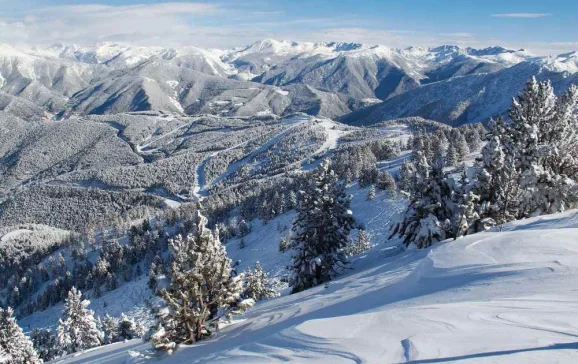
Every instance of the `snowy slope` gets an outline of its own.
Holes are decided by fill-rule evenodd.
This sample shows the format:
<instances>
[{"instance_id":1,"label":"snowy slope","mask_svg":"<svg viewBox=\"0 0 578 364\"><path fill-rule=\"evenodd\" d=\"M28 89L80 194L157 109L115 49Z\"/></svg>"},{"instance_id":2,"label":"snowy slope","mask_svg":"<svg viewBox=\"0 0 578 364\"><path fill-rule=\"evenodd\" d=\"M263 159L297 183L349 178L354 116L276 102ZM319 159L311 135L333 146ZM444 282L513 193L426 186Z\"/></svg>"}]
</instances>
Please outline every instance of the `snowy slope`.
<instances>
[{"instance_id":1,"label":"snowy slope","mask_svg":"<svg viewBox=\"0 0 578 364\"><path fill-rule=\"evenodd\" d=\"M249 363L287 361L328 363L352 362L391 363L409 362L416 363L468 362L483 363L572 363L578 361L578 323L572 318L578 316L578 240L578 211L519 221L505 226L502 232L491 231L440 244L424 251L407 251L392 257L382 245L354 261L354 270L331 283L327 288L321 287L260 303L241 320L223 330L214 338L194 346L181 348L174 355L153 358L172 363ZM107 363L144 362L153 357L149 344L133 341L99 349L62 361L68 363L94 362Z\"/></svg>"}]
</instances>

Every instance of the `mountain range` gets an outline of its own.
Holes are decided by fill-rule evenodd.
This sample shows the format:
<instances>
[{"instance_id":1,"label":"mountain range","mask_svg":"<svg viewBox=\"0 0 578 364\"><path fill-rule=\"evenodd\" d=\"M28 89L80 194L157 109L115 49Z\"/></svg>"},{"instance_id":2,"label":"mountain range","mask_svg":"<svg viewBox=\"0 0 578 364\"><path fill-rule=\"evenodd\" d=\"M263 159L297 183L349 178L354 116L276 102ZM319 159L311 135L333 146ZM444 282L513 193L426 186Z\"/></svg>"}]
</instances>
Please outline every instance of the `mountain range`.
<instances>
[{"instance_id":1,"label":"mountain range","mask_svg":"<svg viewBox=\"0 0 578 364\"><path fill-rule=\"evenodd\" d=\"M578 54L574 52L552 57L538 57L524 50L511 50L500 47L479 49L448 46L398 49L354 43L325 42L317 43L282 41L266 39L244 47L227 50L203 49L188 46L176 48L130 46L113 43L104 43L89 47L57 44L47 48L27 48L0 45L0 110L24 119L62 119L80 115L117 113L154 110L186 115L208 114L241 117L267 113L282 116L297 112L332 118L356 125L366 125L407 116L419 116L453 125L481 121L505 112L511 100L531 76L552 79L556 90L578 81Z\"/></svg>"}]
</instances>

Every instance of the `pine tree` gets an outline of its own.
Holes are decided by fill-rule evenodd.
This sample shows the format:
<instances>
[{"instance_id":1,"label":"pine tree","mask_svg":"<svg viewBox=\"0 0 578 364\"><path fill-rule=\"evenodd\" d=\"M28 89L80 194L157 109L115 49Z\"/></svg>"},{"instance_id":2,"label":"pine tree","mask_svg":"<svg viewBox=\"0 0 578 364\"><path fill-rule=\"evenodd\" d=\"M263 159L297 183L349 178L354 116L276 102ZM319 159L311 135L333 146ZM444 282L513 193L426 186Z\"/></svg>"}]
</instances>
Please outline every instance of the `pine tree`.
<instances>
[{"instance_id":1,"label":"pine tree","mask_svg":"<svg viewBox=\"0 0 578 364\"><path fill-rule=\"evenodd\" d=\"M35 328L32 333L31 338L34 348L38 354L39 357L44 361L50 361L56 358L61 355L61 353L58 347L57 337L48 329L41 329Z\"/></svg>"},{"instance_id":2,"label":"pine tree","mask_svg":"<svg viewBox=\"0 0 578 364\"><path fill-rule=\"evenodd\" d=\"M471 129L467 131L465 136L470 151L479 151L480 148L482 144L482 140L478 130L477 128L471 128Z\"/></svg>"},{"instance_id":3,"label":"pine tree","mask_svg":"<svg viewBox=\"0 0 578 364\"><path fill-rule=\"evenodd\" d=\"M0 348L2 348L9 363L20 364L34 364L42 362L34 349L32 341L26 336L18 325L16 319L13 315L13 310L9 307L5 309L0 308Z\"/></svg>"},{"instance_id":4,"label":"pine tree","mask_svg":"<svg viewBox=\"0 0 578 364\"><path fill-rule=\"evenodd\" d=\"M288 203L288 207L291 209L294 209L297 205L297 196L296 194L292 189L289 193Z\"/></svg>"},{"instance_id":5,"label":"pine tree","mask_svg":"<svg viewBox=\"0 0 578 364\"><path fill-rule=\"evenodd\" d=\"M149 271L148 287L152 290L150 291L156 292L158 285L158 280L157 275L155 271L152 267L154 264L155 263L151 263L151 268Z\"/></svg>"},{"instance_id":6,"label":"pine tree","mask_svg":"<svg viewBox=\"0 0 578 364\"><path fill-rule=\"evenodd\" d=\"M457 165L459 157L458 158L458 153L456 149L453 144L454 143L450 143L447 152L445 159L445 165L449 167L453 167L453 166Z\"/></svg>"},{"instance_id":7,"label":"pine tree","mask_svg":"<svg viewBox=\"0 0 578 364\"><path fill-rule=\"evenodd\" d=\"M375 199L376 195L375 185L371 185L369 190L368 191L366 198L366 200L370 201Z\"/></svg>"},{"instance_id":8,"label":"pine tree","mask_svg":"<svg viewBox=\"0 0 578 364\"><path fill-rule=\"evenodd\" d=\"M413 182L410 191L410 202L408 207L397 223L392 225L390 238L396 235L403 239L405 246L414 246L420 249L428 247L434 243L445 239L447 231L446 221L450 216L447 202L451 192L446 181L443 171L443 159L438 155L434 161L433 167L429 165L424 154L418 152L415 163L415 171L412 177Z\"/></svg>"},{"instance_id":9,"label":"pine tree","mask_svg":"<svg viewBox=\"0 0 578 364\"><path fill-rule=\"evenodd\" d=\"M357 236L350 246L348 250L348 256L353 256L361 254L372 248L371 241L371 234L364 230L358 230Z\"/></svg>"},{"instance_id":10,"label":"pine tree","mask_svg":"<svg viewBox=\"0 0 578 364\"><path fill-rule=\"evenodd\" d=\"M400 168L399 181L398 185L401 190L409 193L413 185L412 179L415 174L415 166L410 162L405 159Z\"/></svg>"},{"instance_id":11,"label":"pine tree","mask_svg":"<svg viewBox=\"0 0 578 364\"><path fill-rule=\"evenodd\" d=\"M95 347L100 345L102 340L102 333L96 325L93 312L86 307L91 303L87 300L83 300L81 292L74 287L69 292L62 313L62 317L58 323L57 333L58 343L64 352L71 353L90 348Z\"/></svg>"},{"instance_id":12,"label":"pine tree","mask_svg":"<svg viewBox=\"0 0 578 364\"><path fill-rule=\"evenodd\" d=\"M560 97L556 97L549 81L539 82L532 78L518 98L514 100L509 114L511 122L499 119L490 124L491 140L484 148L478 176L483 217L494 219L496 223L548 213L560 212L575 206L578 202L578 187L576 183L578 168L578 150L576 146L578 139L578 123L577 118L578 88L572 86Z\"/></svg>"},{"instance_id":13,"label":"pine tree","mask_svg":"<svg viewBox=\"0 0 578 364\"><path fill-rule=\"evenodd\" d=\"M470 151L466 140L463 134L459 129L452 129L451 134L451 145L456 149L458 160L458 162L464 162L467 157Z\"/></svg>"},{"instance_id":14,"label":"pine tree","mask_svg":"<svg viewBox=\"0 0 578 364\"><path fill-rule=\"evenodd\" d=\"M549 81L539 82L532 78L518 98L514 100L510 113L512 122L508 129L509 134L520 175L520 186L524 192L520 214L524 217L562 211L576 204L576 185L575 176L578 157L575 144L578 127L576 118L578 91L577 87L570 87L562 97L557 98ZM567 170L564 165L573 165L573 169ZM565 174L568 170L571 174Z\"/></svg>"},{"instance_id":15,"label":"pine tree","mask_svg":"<svg viewBox=\"0 0 578 364\"><path fill-rule=\"evenodd\" d=\"M482 158L480 162L480 167L478 171L476 193L480 196L481 204L480 209L482 216L488 220L489 225L501 224L519 217L519 204L522 197L522 191L519 184L519 175L516 169L514 155L510 152L506 152L506 147L502 144L501 139L497 134L503 121L499 119L495 130L496 136L492 137L482 150Z\"/></svg>"},{"instance_id":16,"label":"pine tree","mask_svg":"<svg viewBox=\"0 0 578 364\"><path fill-rule=\"evenodd\" d=\"M238 313L250 307L252 300L241 301L243 275L232 277L231 262L217 236L206 228L207 219L197 210L196 215L198 224L193 234L189 235L185 238L178 236L169 242L172 265L171 281L168 287L159 291L160 296L168 306L160 312L158 330L151 338L154 348L171 351L180 343L190 344L210 335L211 320L215 323L220 316Z\"/></svg>"},{"instance_id":17,"label":"pine tree","mask_svg":"<svg viewBox=\"0 0 578 364\"><path fill-rule=\"evenodd\" d=\"M377 185L377 187L382 190L389 192L394 192L397 188L395 180L387 171L383 171L378 174Z\"/></svg>"},{"instance_id":18,"label":"pine tree","mask_svg":"<svg viewBox=\"0 0 578 364\"><path fill-rule=\"evenodd\" d=\"M120 341L129 340L138 337L136 331L136 326L135 322L123 313L122 312L120 318L118 321L118 338Z\"/></svg>"},{"instance_id":19,"label":"pine tree","mask_svg":"<svg viewBox=\"0 0 578 364\"><path fill-rule=\"evenodd\" d=\"M350 231L355 222L349 210L350 197L345 194L343 184L338 182L338 177L332 169L330 160L324 160L313 174L311 182L306 191L301 191L297 215L293 223L292 247L295 251L293 258L293 275L291 282L293 292L298 292L308 288L331 280L339 266L347 264L344 249L347 245Z\"/></svg>"},{"instance_id":20,"label":"pine tree","mask_svg":"<svg viewBox=\"0 0 578 364\"><path fill-rule=\"evenodd\" d=\"M110 344L118 341L118 335L119 324L118 320L108 315L108 312L104 317L102 324L102 329L104 336L104 344Z\"/></svg>"},{"instance_id":21,"label":"pine tree","mask_svg":"<svg viewBox=\"0 0 578 364\"><path fill-rule=\"evenodd\" d=\"M448 146L449 142L445 133L442 129L438 129L435 134L436 142L442 149L446 149Z\"/></svg>"},{"instance_id":22,"label":"pine tree","mask_svg":"<svg viewBox=\"0 0 578 364\"><path fill-rule=\"evenodd\" d=\"M279 245L279 250L282 254L291 248L291 239L288 235L287 237L281 237Z\"/></svg>"},{"instance_id":23,"label":"pine tree","mask_svg":"<svg viewBox=\"0 0 578 364\"><path fill-rule=\"evenodd\" d=\"M268 277L266 272L262 268L258 260L255 265L253 270L247 269L245 274L246 278L246 282L245 286L244 297L250 298L257 301L274 297L277 295L275 291L269 287Z\"/></svg>"}]
</instances>

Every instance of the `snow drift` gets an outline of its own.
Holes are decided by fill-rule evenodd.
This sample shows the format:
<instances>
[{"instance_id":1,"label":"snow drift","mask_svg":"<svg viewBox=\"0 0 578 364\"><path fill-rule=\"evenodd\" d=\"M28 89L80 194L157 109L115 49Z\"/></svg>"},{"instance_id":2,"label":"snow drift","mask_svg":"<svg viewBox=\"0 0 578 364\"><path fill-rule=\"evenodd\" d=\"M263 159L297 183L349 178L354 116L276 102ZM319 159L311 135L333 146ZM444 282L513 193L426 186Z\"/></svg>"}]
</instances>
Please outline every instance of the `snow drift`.
<instances>
[{"instance_id":1,"label":"snow drift","mask_svg":"<svg viewBox=\"0 0 578 364\"><path fill-rule=\"evenodd\" d=\"M392 247L380 246L354 261L353 270L326 286L316 287L300 293L262 302L236 323L224 329L213 338L190 347L182 347L174 355L158 357L150 350L150 344L133 341L109 346L61 361L67 363L109 363L142 362L151 359L177 363L194 363L217 362L221 363L293 361L302 362L438 363L459 361L524 363L541 362L575 362L578 358L578 321L571 319L578 316L578 212L572 211L510 223L498 229L438 244L424 251L407 251L391 257Z\"/></svg>"}]
</instances>

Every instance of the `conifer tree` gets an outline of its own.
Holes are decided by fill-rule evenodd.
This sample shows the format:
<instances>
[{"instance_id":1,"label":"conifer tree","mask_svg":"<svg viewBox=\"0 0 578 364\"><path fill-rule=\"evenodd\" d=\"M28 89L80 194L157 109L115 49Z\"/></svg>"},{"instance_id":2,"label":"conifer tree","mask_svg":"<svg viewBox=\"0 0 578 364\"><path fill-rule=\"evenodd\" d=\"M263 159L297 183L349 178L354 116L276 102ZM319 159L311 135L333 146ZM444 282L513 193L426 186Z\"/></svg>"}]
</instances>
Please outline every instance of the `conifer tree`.
<instances>
[{"instance_id":1,"label":"conifer tree","mask_svg":"<svg viewBox=\"0 0 578 364\"><path fill-rule=\"evenodd\" d=\"M247 269L245 274L246 280L244 295L245 297L253 299L255 301L271 298L276 296L276 292L269 287L268 277L266 272L262 268L258 260L255 265L253 270Z\"/></svg>"},{"instance_id":2,"label":"conifer tree","mask_svg":"<svg viewBox=\"0 0 578 364\"><path fill-rule=\"evenodd\" d=\"M386 171L383 171L378 174L377 187L382 190L390 192L394 192L397 188L395 180L391 175L391 174Z\"/></svg>"},{"instance_id":3,"label":"conifer tree","mask_svg":"<svg viewBox=\"0 0 578 364\"><path fill-rule=\"evenodd\" d=\"M156 332L151 338L154 348L171 351L179 344L191 344L211 334L210 326L215 324L219 317L239 313L251 306L252 300L241 300L243 275L232 277L231 262L217 235L206 228L207 219L196 210L197 224L194 233L184 238L180 235L169 242L172 265L171 281L168 287L159 291L159 295L165 302L167 306L159 315L159 326Z\"/></svg>"},{"instance_id":4,"label":"conifer tree","mask_svg":"<svg viewBox=\"0 0 578 364\"><path fill-rule=\"evenodd\" d=\"M293 223L292 247L295 251L292 264L293 274L291 281L292 291L298 292L308 288L331 280L337 272L337 268L348 263L344 250L348 243L348 237L354 223L354 219L349 209L350 197L345 194L343 184L339 182L329 160L324 160L312 175L310 183L306 190L301 192L297 215Z\"/></svg>"},{"instance_id":5,"label":"conifer tree","mask_svg":"<svg viewBox=\"0 0 578 364\"><path fill-rule=\"evenodd\" d=\"M413 177L415 174L415 168L414 164L406 160L405 159L400 168L399 181L398 185L401 190L409 193L411 189L414 184Z\"/></svg>"},{"instance_id":6,"label":"conifer tree","mask_svg":"<svg viewBox=\"0 0 578 364\"><path fill-rule=\"evenodd\" d=\"M368 189L368 193L366 197L366 200L370 201L375 199L376 195L375 185L371 185L369 191Z\"/></svg>"},{"instance_id":7,"label":"conifer tree","mask_svg":"<svg viewBox=\"0 0 578 364\"><path fill-rule=\"evenodd\" d=\"M96 324L93 311L86 308L91 303L87 300L83 300L81 292L74 287L68 293L62 313L62 318L58 321L57 336L58 342L63 351L67 353L72 353L94 347L99 346L102 340L102 333Z\"/></svg>"},{"instance_id":8,"label":"conifer tree","mask_svg":"<svg viewBox=\"0 0 578 364\"><path fill-rule=\"evenodd\" d=\"M371 247L371 234L365 230L358 230L356 238L352 243L348 251L348 256L353 256L361 254L372 248Z\"/></svg>"},{"instance_id":9,"label":"conifer tree","mask_svg":"<svg viewBox=\"0 0 578 364\"><path fill-rule=\"evenodd\" d=\"M433 243L446 239L446 229L445 222L449 215L447 201L450 194L443 171L443 159L438 155L435 160L433 166L429 165L424 154L419 152L416 157L415 168L412 178L413 183L410 189L410 202L408 208L400 217L399 221L392 225L390 238L396 235L403 239L405 246L414 246L420 249L428 247Z\"/></svg>"},{"instance_id":10,"label":"conifer tree","mask_svg":"<svg viewBox=\"0 0 578 364\"><path fill-rule=\"evenodd\" d=\"M47 329L43 329L35 328L32 333L31 338L34 348L38 354L39 357L44 361L50 361L58 357L61 353L58 346L57 338L51 331Z\"/></svg>"},{"instance_id":11,"label":"conifer tree","mask_svg":"<svg viewBox=\"0 0 578 364\"><path fill-rule=\"evenodd\" d=\"M455 149L457 153L458 162L463 162L468 155L470 151L466 140L462 132L458 129L452 129L451 134L451 144Z\"/></svg>"},{"instance_id":12,"label":"conifer tree","mask_svg":"<svg viewBox=\"0 0 578 364\"><path fill-rule=\"evenodd\" d=\"M123 313L122 312L120 318L118 321L118 338L120 341L129 340L138 337L136 331L136 326L135 322Z\"/></svg>"},{"instance_id":13,"label":"conifer tree","mask_svg":"<svg viewBox=\"0 0 578 364\"><path fill-rule=\"evenodd\" d=\"M445 159L445 164L446 166L451 167L457 165L459 157L456 149L453 144L454 143L450 143L450 144L447 151Z\"/></svg>"},{"instance_id":14,"label":"conifer tree","mask_svg":"<svg viewBox=\"0 0 578 364\"><path fill-rule=\"evenodd\" d=\"M13 315L13 310L9 307L5 309L0 308L0 348L4 350L4 355L7 359L9 363L20 364L38 364L42 362L34 349L32 341L26 336L18 325L16 319Z\"/></svg>"},{"instance_id":15,"label":"conifer tree","mask_svg":"<svg viewBox=\"0 0 578 364\"><path fill-rule=\"evenodd\" d=\"M575 206L578 202L578 187L576 183L578 170L578 122L577 118L578 88L572 86L560 97L556 97L549 81L539 82L533 77L519 96L513 103L509 114L511 122L499 119L490 124L491 140L484 148L478 176L480 194L483 208L482 216L494 219L496 223L548 213L560 212Z\"/></svg>"},{"instance_id":16,"label":"conifer tree","mask_svg":"<svg viewBox=\"0 0 578 364\"><path fill-rule=\"evenodd\" d=\"M118 320L108 315L108 312L104 317L102 324L102 329L104 336L104 344L110 344L118 341L119 324Z\"/></svg>"}]
</instances>

